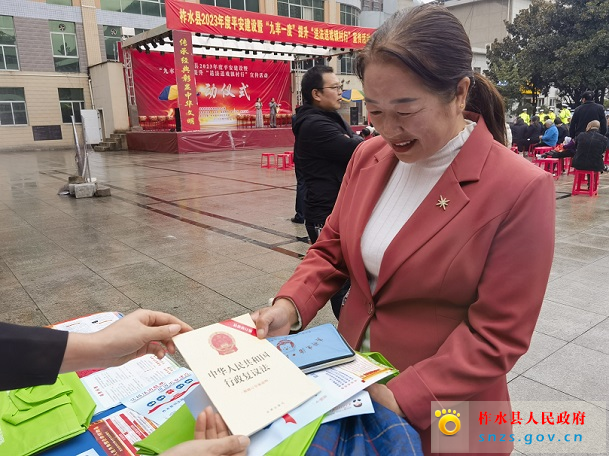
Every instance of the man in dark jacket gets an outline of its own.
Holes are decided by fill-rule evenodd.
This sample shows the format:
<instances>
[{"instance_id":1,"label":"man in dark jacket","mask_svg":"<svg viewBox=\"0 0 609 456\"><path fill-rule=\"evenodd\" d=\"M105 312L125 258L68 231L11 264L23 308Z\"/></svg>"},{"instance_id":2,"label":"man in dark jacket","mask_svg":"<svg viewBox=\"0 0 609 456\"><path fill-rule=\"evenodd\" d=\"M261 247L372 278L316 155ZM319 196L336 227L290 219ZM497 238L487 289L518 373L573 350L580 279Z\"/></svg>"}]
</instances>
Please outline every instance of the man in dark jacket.
<instances>
[{"instance_id":1,"label":"man in dark jacket","mask_svg":"<svg viewBox=\"0 0 609 456\"><path fill-rule=\"evenodd\" d=\"M570 137L575 138L581 133L585 131L590 121L597 120L600 125L599 131L603 136L607 131L607 123L605 117L605 112L603 106L594 102L593 92L588 91L581 94L581 105L575 109L570 123L569 132Z\"/></svg>"},{"instance_id":2,"label":"man in dark jacket","mask_svg":"<svg viewBox=\"0 0 609 456\"><path fill-rule=\"evenodd\" d=\"M595 120L588 123L585 132L580 134L577 138L577 146L575 154L572 161L572 165L576 170L604 171L604 153L608 146L608 139L602 134L598 132L602 124L599 121Z\"/></svg>"},{"instance_id":3,"label":"man in dark jacket","mask_svg":"<svg viewBox=\"0 0 609 456\"><path fill-rule=\"evenodd\" d=\"M332 212L347 165L356 147L364 139L354 133L350 127L337 112L340 107L342 88L338 79L330 66L314 66L303 77L301 85L304 105L297 109L292 128L295 136L294 156L296 168L300 170L304 178L307 191L305 202L305 225L312 243L316 241L326 219Z\"/></svg>"},{"instance_id":4,"label":"man in dark jacket","mask_svg":"<svg viewBox=\"0 0 609 456\"><path fill-rule=\"evenodd\" d=\"M521 142L522 148L519 144L519 150L523 151L526 157L528 149L532 145L536 145L539 141L539 139L543 132L543 128L540 123L538 116L533 116L525 134L525 139Z\"/></svg>"},{"instance_id":5,"label":"man in dark jacket","mask_svg":"<svg viewBox=\"0 0 609 456\"><path fill-rule=\"evenodd\" d=\"M311 243L316 241L328 217L333 209L347 165L356 147L362 142L363 138L355 134L337 111L340 107L342 91L342 85L330 66L313 66L306 72L301 81L301 88L304 104L297 109L293 121L292 129L295 136L294 157L296 169L304 179L306 190L304 218L306 227ZM344 293L340 292L331 299L334 312L337 317Z\"/></svg>"},{"instance_id":6,"label":"man in dark jacket","mask_svg":"<svg viewBox=\"0 0 609 456\"><path fill-rule=\"evenodd\" d=\"M514 123L510 126L512 133L512 143L518 145L518 150L522 152L524 146L526 142L526 134L528 126L524 122L524 120L519 116Z\"/></svg>"}]
</instances>

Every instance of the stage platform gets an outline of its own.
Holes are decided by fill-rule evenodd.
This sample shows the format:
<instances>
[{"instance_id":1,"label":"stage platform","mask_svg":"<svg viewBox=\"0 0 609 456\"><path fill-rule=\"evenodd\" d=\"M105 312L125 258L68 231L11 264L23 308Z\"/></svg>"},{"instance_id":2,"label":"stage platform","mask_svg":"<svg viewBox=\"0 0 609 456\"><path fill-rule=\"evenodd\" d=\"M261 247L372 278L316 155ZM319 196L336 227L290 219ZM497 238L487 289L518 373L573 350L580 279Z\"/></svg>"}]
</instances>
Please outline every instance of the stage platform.
<instances>
[{"instance_id":1,"label":"stage platform","mask_svg":"<svg viewBox=\"0 0 609 456\"><path fill-rule=\"evenodd\" d=\"M291 127L281 127L277 128L244 128L210 131L212 130L203 130L196 132L169 132L135 131L127 132L127 142L130 150L137 150L155 152L179 154L188 153L199 153L273 147L281 147L292 148L294 144L294 138Z\"/></svg>"}]
</instances>

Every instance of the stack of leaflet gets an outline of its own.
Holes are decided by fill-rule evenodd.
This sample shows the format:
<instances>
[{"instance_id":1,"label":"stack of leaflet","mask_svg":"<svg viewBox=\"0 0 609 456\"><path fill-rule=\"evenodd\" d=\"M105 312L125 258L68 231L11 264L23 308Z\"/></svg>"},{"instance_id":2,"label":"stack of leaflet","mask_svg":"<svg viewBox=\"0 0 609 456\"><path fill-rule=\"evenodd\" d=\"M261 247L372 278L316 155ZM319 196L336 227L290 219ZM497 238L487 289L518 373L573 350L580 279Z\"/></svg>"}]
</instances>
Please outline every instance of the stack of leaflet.
<instances>
[{"instance_id":1,"label":"stack of leaflet","mask_svg":"<svg viewBox=\"0 0 609 456\"><path fill-rule=\"evenodd\" d=\"M354 352L332 325L324 325L293 335L263 340L257 338L254 324L249 315L243 316L174 337L176 345L200 381L201 387L195 388L185 401L194 418L209 404L222 415L232 433L249 435L251 442L247 455L260 455L265 454L308 425L325 417L326 421L352 415L375 412L364 388L396 373L394 369ZM264 357L258 356L258 371L267 361L267 356L278 362L276 355L291 362L279 369L269 365L265 370L254 375L250 365L256 358L251 355L253 347L257 347L254 352L264 353ZM276 407L277 402L284 405L274 419L270 420L268 410ZM262 390L258 387L269 384L275 387ZM286 408L286 398L292 401ZM297 365L303 370L294 372ZM312 389L318 392L311 395Z\"/></svg>"}]
</instances>

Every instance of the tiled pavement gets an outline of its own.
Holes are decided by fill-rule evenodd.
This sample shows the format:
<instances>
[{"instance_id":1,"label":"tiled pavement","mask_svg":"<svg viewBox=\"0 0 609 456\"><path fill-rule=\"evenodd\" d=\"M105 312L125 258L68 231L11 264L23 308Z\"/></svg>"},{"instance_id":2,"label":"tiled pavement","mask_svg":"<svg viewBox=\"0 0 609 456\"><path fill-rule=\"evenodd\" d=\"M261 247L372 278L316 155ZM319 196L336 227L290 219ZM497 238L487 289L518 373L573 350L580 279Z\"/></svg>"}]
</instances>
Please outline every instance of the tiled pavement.
<instances>
[{"instance_id":1,"label":"tiled pavement","mask_svg":"<svg viewBox=\"0 0 609 456\"><path fill-rule=\"evenodd\" d=\"M95 153L91 156L92 175L112 188L112 198L79 199L56 195L75 168L73 150L0 153L0 320L31 325L44 325L95 312L110 310L126 312L142 307L170 312L198 327L262 307L290 275L307 249L304 226L289 222L294 213L295 173L259 168L260 150L182 155L113 152ZM557 218L555 258L543 308L530 349L509 374L511 396L516 400L574 399L609 403L609 177L602 176L599 197L570 196L572 177L563 176L557 183ZM333 321L332 312L325 308L314 323Z\"/></svg>"}]
</instances>

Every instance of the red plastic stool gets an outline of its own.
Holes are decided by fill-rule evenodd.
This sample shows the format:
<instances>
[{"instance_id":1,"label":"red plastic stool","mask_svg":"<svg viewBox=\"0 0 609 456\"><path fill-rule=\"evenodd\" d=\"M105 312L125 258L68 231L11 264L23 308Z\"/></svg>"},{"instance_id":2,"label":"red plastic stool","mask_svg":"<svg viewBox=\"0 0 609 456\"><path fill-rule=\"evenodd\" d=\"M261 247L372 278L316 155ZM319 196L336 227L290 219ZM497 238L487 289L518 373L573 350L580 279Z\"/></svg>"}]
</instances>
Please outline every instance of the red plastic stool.
<instances>
[{"instance_id":1,"label":"red plastic stool","mask_svg":"<svg viewBox=\"0 0 609 456\"><path fill-rule=\"evenodd\" d=\"M277 164L274 153L262 153L261 156L261 168L272 168L276 167ZM266 164L264 164L264 158L266 158ZM271 161L271 157L272 159L272 164Z\"/></svg>"},{"instance_id":2,"label":"red plastic stool","mask_svg":"<svg viewBox=\"0 0 609 456\"><path fill-rule=\"evenodd\" d=\"M529 145L527 156L530 157L535 157L535 153L534 150L536 145L534 144L530 144L532 145Z\"/></svg>"},{"instance_id":3,"label":"red plastic stool","mask_svg":"<svg viewBox=\"0 0 609 456\"><path fill-rule=\"evenodd\" d=\"M563 171L565 170L567 171L567 175L573 174L575 170L573 169L571 165L572 157L566 157L564 158L563 159Z\"/></svg>"},{"instance_id":4,"label":"red plastic stool","mask_svg":"<svg viewBox=\"0 0 609 456\"><path fill-rule=\"evenodd\" d=\"M556 181L562 173L562 168L560 159L556 158L541 158L539 159L534 159L533 163L545 170L547 172L551 173Z\"/></svg>"},{"instance_id":5,"label":"red plastic stool","mask_svg":"<svg viewBox=\"0 0 609 456\"><path fill-rule=\"evenodd\" d=\"M572 191L572 195L587 194L585 195L594 196L598 195L598 187L600 172L583 170L578 170L576 169L574 173L574 179ZM586 190L581 187L586 184L588 185L588 189Z\"/></svg>"},{"instance_id":6,"label":"red plastic stool","mask_svg":"<svg viewBox=\"0 0 609 456\"><path fill-rule=\"evenodd\" d=\"M290 160L290 154L284 153L280 153L282 154L277 154L277 169L280 170L287 170L291 169Z\"/></svg>"},{"instance_id":7,"label":"red plastic stool","mask_svg":"<svg viewBox=\"0 0 609 456\"><path fill-rule=\"evenodd\" d=\"M289 166L290 168L294 168L294 152L292 151L287 151L283 153L286 154L290 155L289 156L290 161Z\"/></svg>"},{"instance_id":8,"label":"red plastic stool","mask_svg":"<svg viewBox=\"0 0 609 456\"><path fill-rule=\"evenodd\" d=\"M510 149L512 151L516 153L519 153L517 145L513 145Z\"/></svg>"},{"instance_id":9,"label":"red plastic stool","mask_svg":"<svg viewBox=\"0 0 609 456\"><path fill-rule=\"evenodd\" d=\"M609 149L607 149L604 154L604 164L609 164Z\"/></svg>"}]
</instances>

